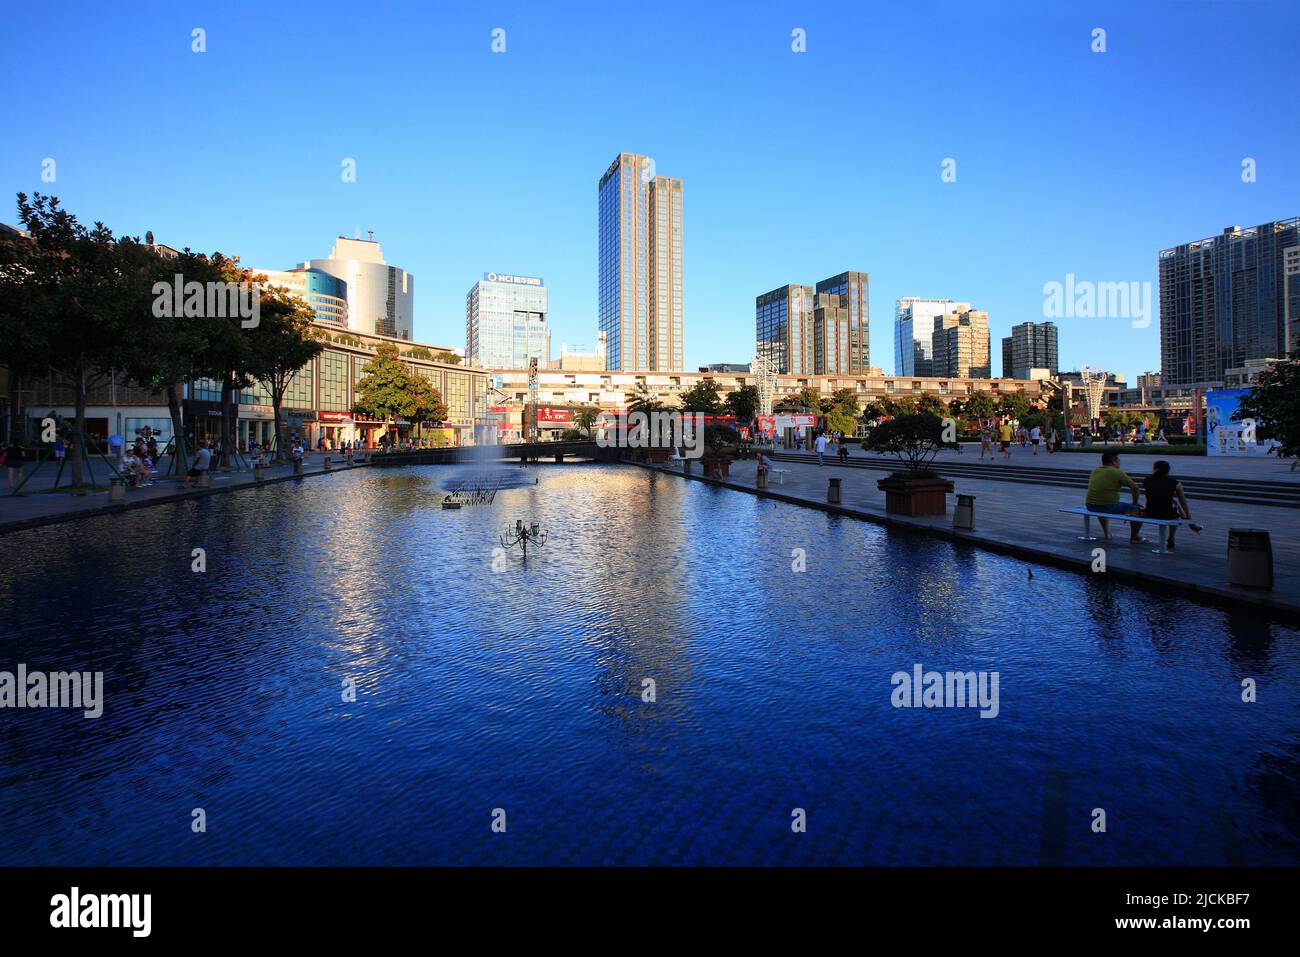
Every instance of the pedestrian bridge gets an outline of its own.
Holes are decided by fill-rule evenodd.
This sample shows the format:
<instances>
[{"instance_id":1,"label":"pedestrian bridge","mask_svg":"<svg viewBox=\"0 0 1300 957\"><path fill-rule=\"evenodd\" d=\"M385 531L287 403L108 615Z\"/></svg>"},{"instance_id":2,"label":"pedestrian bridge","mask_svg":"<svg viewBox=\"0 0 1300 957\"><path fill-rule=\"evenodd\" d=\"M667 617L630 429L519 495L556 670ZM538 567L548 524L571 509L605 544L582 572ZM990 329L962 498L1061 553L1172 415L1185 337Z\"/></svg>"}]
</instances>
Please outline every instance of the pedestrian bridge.
<instances>
[{"instance_id":1,"label":"pedestrian bridge","mask_svg":"<svg viewBox=\"0 0 1300 957\"><path fill-rule=\"evenodd\" d=\"M446 448L422 449L375 454L371 461L378 466L392 466L412 464L449 464L491 461L550 462L583 461L618 462L621 450L617 448L602 448L593 440L557 441Z\"/></svg>"}]
</instances>

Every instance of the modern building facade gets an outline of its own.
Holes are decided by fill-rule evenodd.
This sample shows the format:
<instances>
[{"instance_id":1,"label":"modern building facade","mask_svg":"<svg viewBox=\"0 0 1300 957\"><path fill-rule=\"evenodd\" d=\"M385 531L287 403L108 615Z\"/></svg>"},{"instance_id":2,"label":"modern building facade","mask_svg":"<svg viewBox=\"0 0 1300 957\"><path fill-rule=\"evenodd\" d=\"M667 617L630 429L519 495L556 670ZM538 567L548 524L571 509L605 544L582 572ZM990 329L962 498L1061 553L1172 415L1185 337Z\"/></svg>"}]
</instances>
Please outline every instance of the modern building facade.
<instances>
[{"instance_id":1,"label":"modern building facade","mask_svg":"<svg viewBox=\"0 0 1300 957\"><path fill-rule=\"evenodd\" d=\"M1289 340L1289 352L1300 352L1300 246L1293 246L1285 250L1284 256L1286 280L1286 293L1287 325Z\"/></svg>"},{"instance_id":2,"label":"modern building facade","mask_svg":"<svg viewBox=\"0 0 1300 957\"><path fill-rule=\"evenodd\" d=\"M1046 369L1054 376L1059 370L1058 343L1058 330L1054 322L1027 322L1012 326L1010 335L1002 339L1002 373L1004 377L1029 378L1029 369Z\"/></svg>"},{"instance_id":3,"label":"modern building facade","mask_svg":"<svg viewBox=\"0 0 1300 957\"><path fill-rule=\"evenodd\" d=\"M644 368L658 370L680 369L684 366L682 255L682 180L656 175L654 162L647 156L621 152L598 182L598 314L600 331L606 335L607 364L610 369Z\"/></svg>"},{"instance_id":4,"label":"modern building facade","mask_svg":"<svg viewBox=\"0 0 1300 957\"><path fill-rule=\"evenodd\" d=\"M561 432L572 425L572 416L563 413L582 407L594 407L609 413L627 412L627 400L643 383L668 409L677 405L680 395L703 380L715 383L723 397L744 386L757 384L753 373L676 372L664 373L649 370L590 372L568 372L548 370L538 373L538 401L543 413L539 418L544 432ZM828 397L840 389L850 389L862 405L878 398L933 395L946 403L982 392L995 397L1021 391L1034 403L1045 399L1052 391L1046 382L997 379L885 377L876 369L869 374L856 376L817 376L779 375L776 380L774 402L810 388ZM528 369L495 370L491 373L499 389L493 411L499 412L502 441L509 441L523 433L524 411L529 395Z\"/></svg>"},{"instance_id":5,"label":"modern building facade","mask_svg":"<svg viewBox=\"0 0 1300 957\"><path fill-rule=\"evenodd\" d=\"M253 270L266 275L268 285L285 288L309 305L313 310L318 323L347 328L348 318L347 285L345 281L321 270L300 267L288 270Z\"/></svg>"},{"instance_id":6,"label":"modern building facade","mask_svg":"<svg viewBox=\"0 0 1300 957\"><path fill-rule=\"evenodd\" d=\"M779 374L803 375L813 373L813 311L814 291L812 286L788 284L756 297L756 353L769 361Z\"/></svg>"},{"instance_id":7,"label":"modern building facade","mask_svg":"<svg viewBox=\"0 0 1300 957\"><path fill-rule=\"evenodd\" d=\"M932 334L932 351L931 366L933 375L980 379L991 379L990 342L987 312L969 309L959 312L948 313L937 319Z\"/></svg>"},{"instance_id":8,"label":"modern building facade","mask_svg":"<svg viewBox=\"0 0 1300 957\"><path fill-rule=\"evenodd\" d=\"M756 353L771 363L782 375L847 375L864 374L870 371L869 318L869 278L867 273L849 271L821 281L814 286L789 284L757 296L755 301Z\"/></svg>"},{"instance_id":9,"label":"modern building facade","mask_svg":"<svg viewBox=\"0 0 1300 957\"><path fill-rule=\"evenodd\" d=\"M547 291L541 278L486 272L466 295L466 360L469 365L497 368L527 367L530 359L536 358L540 367L545 368L550 362L550 339Z\"/></svg>"},{"instance_id":10,"label":"modern building facade","mask_svg":"<svg viewBox=\"0 0 1300 957\"><path fill-rule=\"evenodd\" d=\"M305 262L300 268L321 271L346 283L348 310L348 330L358 333L410 340L413 332L414 277L405 271L386 263L379 243L375 241L337 237L329 259L318 259Z\"/></svg>"},{"instance_id":11,"label":"modern building facade","mask_svg":"<svg viewBox=\"0 0 1300 957\"><path fill-rule=\"evenodd\" d=\"M911 297L897 300L894 336L895 362L895 374L902 376L929 376L932 372L933 333L936 320L946 314L963 312L972 308L970 303L949 300L927 299Z\"/></svg>"},{"instance_id":12,"label":"modern building facade","mask_svg":"<svg viewBox=\"0 0 1300 957\"><path fill-rule=\"evenodd\" d=\"M1227 369L1246 366L1249 361L1281 357L1288 350L1288 293L1286 279L1286 251L1300 244L1300 217L1248 227L1227 227L1221 234L1163 250L1158 254L1162 374L1165 384L1223 384Z\"/></svg>"}]
</instances>

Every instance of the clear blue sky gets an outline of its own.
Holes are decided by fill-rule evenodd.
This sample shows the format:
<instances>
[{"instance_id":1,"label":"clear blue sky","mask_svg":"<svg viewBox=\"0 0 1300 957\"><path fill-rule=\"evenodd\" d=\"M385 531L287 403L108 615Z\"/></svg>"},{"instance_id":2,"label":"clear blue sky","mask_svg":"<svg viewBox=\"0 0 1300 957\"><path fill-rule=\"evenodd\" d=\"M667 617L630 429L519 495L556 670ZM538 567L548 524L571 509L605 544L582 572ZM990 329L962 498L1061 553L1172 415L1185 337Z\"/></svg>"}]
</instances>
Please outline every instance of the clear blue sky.
<instances>
[{"instance_id":1,"label":"clear blue sky","mask_svg":"<svg viewBox=\"0 0 1300 957\"><path fill-rule=\"evenodd\" d=\"M1295 91L1300 5L1287 2L1038 4L696 3L434 3L53 3L9 5L0 46L5 109L0 114L0 220L14 222L14 192L53 191L79 216L174 245L238 254L248 264L272 269L327 255L334 236L374 227L388 260L416 275L416 338L464 346L464 293L487 270L544 276L550 292L554 346L596 342L596 181L620 149L650 154L661 173L684 179L686 365L748 360L754 346L754 295L788 282L813 282L849 268L871 273L872 361L891 372L893 300L909 295L969 300L990 312L996 373L1002 336L1014 322L1043 319L1043 284L1071 273L1087 281L1155 281L1158 249L1243 225L1300 215L1300 118ZM1144 330L1123 319L1063 319L1061 364L1092 363L1132 375L1159 364L1157 320ZM1107 53L1090 52L1092 28L1107 30ZM191 53L192 28L207 30L207 53ZM1258 182L1241 182L1242 158L1257 160ZM357 161L357 183L340 182L344 157ZM806 29L807 53L791 52L792 29ZM939 180L945 157L957 160L957 182ZM504 55L489 50L495 27L507 30ZM57 182L42 184L41 162L57 161Z\"/></svg>"}]
</instances>

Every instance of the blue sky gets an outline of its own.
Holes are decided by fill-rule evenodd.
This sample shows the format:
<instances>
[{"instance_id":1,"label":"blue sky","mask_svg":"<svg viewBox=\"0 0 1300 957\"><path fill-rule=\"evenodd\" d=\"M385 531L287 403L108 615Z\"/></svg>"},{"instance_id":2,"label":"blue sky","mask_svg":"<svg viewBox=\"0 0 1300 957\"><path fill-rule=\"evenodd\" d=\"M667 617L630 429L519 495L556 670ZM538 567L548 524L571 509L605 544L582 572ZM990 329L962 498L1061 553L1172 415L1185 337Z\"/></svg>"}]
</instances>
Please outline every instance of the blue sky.
<instances>
[{"instance_id":1,"label":"blue sky","mask_svg":"<svg viewBox=\"0 0 1300 957\"><path fill-rule=\"evenodd\" d=\"M968 300L989 311L996 373L1002 336L1013 323L1041 319L1047 281L1156 282L1157 250L1243 225L1300 215L1300 118L1295 92L1300 5L1284 2L1070 4L758 3L739 4L431 3L20 4L9 7L0 46L5 106L0 114L0 220L14 222L14 192L53 191L79 216L174 245L239 254L246 264L276 269L328 254L334 236L373 228L389 261L416 275L416 339L464 347L464 294L485 270L543 276L550 291L554 346L596 342L596 181L620 149L653 155L660 173L684 179L686 366L750 358L754 295L788 282L813 282L850 268L871 273L872 362L893 372L893 300L910 295ZM1062 366L1090 363L1133 375L1159 365L1158 320L1139 330L1127 319L1059 319ZM206 29L207 53L191 52L192 28ZM506 29L506 53L491 53L491 30ZM357 182L340 181L343 158L356 159ZM41 183L44 158L57 160L57 182ZM1106 53L1091 52L1093 28L1106 29ZM807 53L791 52L793 29L806 30ZM943 159L956 159L957 182L941 182ZM1257 161L1257 182L1241 181L1244 157Z\"/></svg>"}]
</instances>

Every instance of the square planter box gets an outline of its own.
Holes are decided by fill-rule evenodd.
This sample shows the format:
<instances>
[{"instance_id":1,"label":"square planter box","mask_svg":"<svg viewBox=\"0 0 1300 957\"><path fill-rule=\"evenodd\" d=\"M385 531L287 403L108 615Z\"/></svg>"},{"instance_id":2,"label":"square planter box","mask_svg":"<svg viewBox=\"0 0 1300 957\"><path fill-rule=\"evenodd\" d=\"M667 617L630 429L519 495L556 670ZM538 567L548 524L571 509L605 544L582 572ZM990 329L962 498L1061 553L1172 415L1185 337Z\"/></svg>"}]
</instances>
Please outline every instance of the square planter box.
<instances>
[{"instance_id":1,"label":"square planter box","mask_svg":"<svg viewBox=\"0 0 1300 957\"><path fill-rule=\"evenodd\" d=\"M730 458L714 458L705 456L702 461L705 475L715 477L722 478L729 477L729 470Z\"/></svg>"},{"instance_id":2,"label":"square planter box","mask_svg":"<svg viewBox=\"0 0 1300 957\"><path fill-rule=\"evenodd\" d=\"M648 450L648 459L651 464L660 464L666 461L669 457L671 450L667 449L653 448Z\"/></svg>"},{"instance_id":3,"label":"square planter box","mask_svg":"<svg viewBox=\"0 0 1300 957\"><path fill-rule=\"evenodd\" d=\"M939 478L911 479L891 476L877 481L877 487L886 493L886 513L916 517L946 514L946 496L954 487L951 481Z\"/></svg>"}]
</instances>

